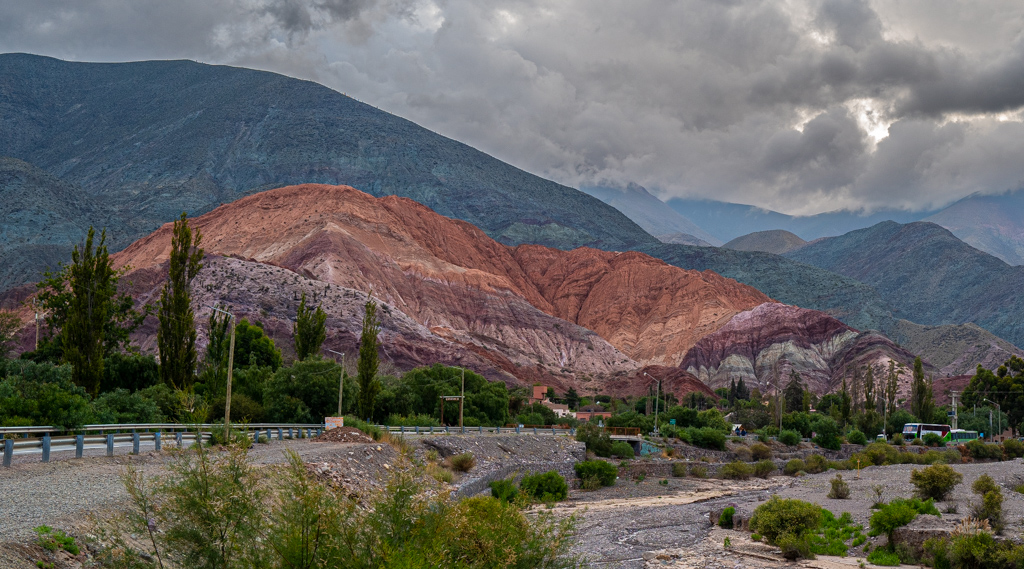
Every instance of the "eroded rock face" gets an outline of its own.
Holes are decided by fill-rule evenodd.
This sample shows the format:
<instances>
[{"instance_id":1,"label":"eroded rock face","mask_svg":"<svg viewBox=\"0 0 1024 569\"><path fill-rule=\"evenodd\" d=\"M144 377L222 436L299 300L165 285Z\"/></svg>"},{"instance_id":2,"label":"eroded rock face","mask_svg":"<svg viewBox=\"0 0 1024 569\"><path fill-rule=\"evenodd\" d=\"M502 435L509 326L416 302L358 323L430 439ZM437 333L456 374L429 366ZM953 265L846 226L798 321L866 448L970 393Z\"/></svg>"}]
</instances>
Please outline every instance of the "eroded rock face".
<instances>
[{"instance_id":1,"label":"eroded rock face","mask_svg":"<svg viewBox=\"0 0 1024 569\"><path fill-rule=\"evenodd\" d=\"M852 369L869 365L887 369L889 359L909 367L915 357L881 335L873 332L862 333L821 312L775 303L768 303L736 315L725 326L701 339L686 355L680 367L714 388L728 386L731 380L743 379L747 386L773 390L778 378L787 383L791 370L799 373L808 389L820 393L832 392ZM908 379L901 379L901 384L908 383Z\"/></svg>"},{"instance_id":2,"label":"eroded rock face","mask_svg":"<svg viewBox=\"0 0 1024 569\"><path fill-rule=\"evenodd\" d=\"M390 196L378 199L346 186L302 185L268 191L225 205L190 222L203 233L203 246L210 255L238 257L254 265L245 267L251 286L261 291L247 303L255 310L292 317L300 290L276 275L259 276L278 267L295 273L291 279L306 278L306 287L337 287L372 295L415 322L435 340L459 345L521 380L545 375L556 387L578 386L585 379L618 376L648 362L675 364L698 338L725 324L734 314L771 300L754 289L709 272L686 271L639 253L614 253L583 248L568 252L537 246L506 247L468 223L446 218L411 200ZM141 271L158 269L170 256L170 224L115 255L116 263ZM210 303L229 291L216 278L199 286L212 286ZM337 332L359 333L355 316L349 324L336 323ZM338 310L362 314L352 306Z\"/></svg>"}]
</instances>

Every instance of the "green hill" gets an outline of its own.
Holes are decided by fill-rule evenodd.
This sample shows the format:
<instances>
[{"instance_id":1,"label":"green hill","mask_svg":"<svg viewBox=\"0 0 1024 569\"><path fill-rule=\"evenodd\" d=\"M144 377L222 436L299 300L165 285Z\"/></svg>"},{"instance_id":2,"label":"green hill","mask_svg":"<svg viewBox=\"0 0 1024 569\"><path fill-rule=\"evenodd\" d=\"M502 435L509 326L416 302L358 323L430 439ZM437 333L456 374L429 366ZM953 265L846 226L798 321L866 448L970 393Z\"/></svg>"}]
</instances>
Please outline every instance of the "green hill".
<instances>
[{"instance_id":1,"label":"green hill","mask_svg":"<svg viewBox=\"0 0 1024 569\"><path fill-rule=\"evenodd\" d=\"M751 233L732 240L721 247L743 251L757 251L778 254L782 254L799 248L807 244L807 241L788 231L782 230L770 230Z\"/></svg>"},{"instance_id":2,"label":"green hill","mask_svg":"<svg viewBox=\"0 0 1024 569\"><path fill-rule=\"evenodd\" d=\"M842 274L872 286L893 310L895 316L925 325L974 323L1015 345L1024 344L1024 293L1024 267L1014 267L961 241L946 229L932 223L918 222L903 225L893 222L883 222L872 227L817 241L785 255L792 259Z\"/></svg>"},{"instance_id":3,"label":"green hill","mask_svg":"<svg viewBox=\"0 0 1024 569\"><path fill-rule=\"evenodd\" d=\"M91 207L106 213L106 223L121 226L113 245L123 246L185 211L194 216L253 192L295 183L347 184L377 196L393 194L412 198L442 214L475 224L502 243L537 243L566 249L584 245L620 250L656 240L615 209L586 194L523 171L472 148L315 83L261 71L183 61L157 61L109 64L77 63L24 54L0 54L0 154L27 162L82 190L83 200L68 206Z\"/></svg>"}]
</instances>

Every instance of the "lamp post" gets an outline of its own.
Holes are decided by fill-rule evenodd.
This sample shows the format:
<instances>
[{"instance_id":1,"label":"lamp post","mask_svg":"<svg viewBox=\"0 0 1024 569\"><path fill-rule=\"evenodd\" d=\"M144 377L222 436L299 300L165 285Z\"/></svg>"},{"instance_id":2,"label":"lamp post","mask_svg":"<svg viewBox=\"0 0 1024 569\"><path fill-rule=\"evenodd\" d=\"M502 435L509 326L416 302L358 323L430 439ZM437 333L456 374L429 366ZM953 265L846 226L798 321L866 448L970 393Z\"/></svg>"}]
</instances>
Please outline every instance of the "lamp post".
<instances>
[{"instance_id":1,"label":"lamp post","mask_svg":"<svg viewBox=\"0 0 1024 569\"><path fill-rule=\"evenodd\" d=\"M657 389L655 395L655 420L654 433L656 436L659 432L658 413L658 407L660 395L660 379L656 379L651 376L646 372L641 372L646 376L656 381L657 383Z\"/></svg>"},{"instance_id":2,"label":"lamp post","mask_svg":"<svg viewBox=\"0 0 1024 569\"><path fill-rule=\"evenodd\" d=\"M225 437L228 436L230 421L230 411L232 383L233 360L235 340L235 316L229 312L214 306L208 306L213 310L224 314L230 318L231 322L231 332L229 348L229 358L227 374L226 391L225 416Z\"/></svg>"},{"instance_id":3,"label":"lamp post","mask_svg":"<svg viewBox=\"0 0 1024 569\"><path fill-rule=\"evenodd\" d=\"M339 352L324 348L329 352L341 356L341 370L339 382L339 394L338 411L337 413L338 417L343 417L343 386L345 374L345 353Z\"/></svg>"},{"instance_id":4,"label":"lamp post","mask_svg":"<svg viewBox=\"0 0 1024 569\"><path fill-rule=\"evenodd\" d=\"M1002 430L1001 429L1001 422L1000 405L992 400L985 398L982 400L993 404L996 408L996 412L998 429L998 433L1001 435ZM994 435L993 437L993 441L997 441Z\"/></svg>"}]
</instances>

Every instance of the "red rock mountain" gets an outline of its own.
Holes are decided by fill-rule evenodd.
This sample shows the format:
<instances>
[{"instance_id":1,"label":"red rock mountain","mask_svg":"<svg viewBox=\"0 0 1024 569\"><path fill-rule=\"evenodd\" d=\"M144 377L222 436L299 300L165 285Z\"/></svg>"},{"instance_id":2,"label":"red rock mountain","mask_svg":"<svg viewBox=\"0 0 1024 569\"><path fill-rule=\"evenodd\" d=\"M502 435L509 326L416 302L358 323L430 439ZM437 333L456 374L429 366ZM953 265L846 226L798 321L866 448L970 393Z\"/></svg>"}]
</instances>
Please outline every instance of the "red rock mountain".
<instances>
[{"instance_id":1,"label":"red rock mountain","mask_svg":"<svg viewBox=\"0 0 1024 569\"><path fill-rule=\"evenodd\" d=\"M534 245L509 247L496 242L468 223L446 218L411 200L392 196L377 199L347 186L299 185L263 192L220 207L191 221L202 233L206 254L236 259L211 261L196 286L210 294L201 302L232 302L238 311L256 319L275 322L284 337L302 289L322 300L334 319L330 334L343 344L353 344L366 292L383 301L395 321L385 331L385 345L406 333L403 358L394 358L395 365L472 360L510 382L542 379L557 386L585 388L591 379L620 377L643 364L677 365L697 340L725 325L736 314L770 301L762 292L711 272L686 271L636 252L618 253L583 248L568 252ZM141 296L154 295L170 251L170 223L115 255L115 263L133 267ZM430 346L417 356L415 345Z\"/></svg>"},{"instance_id":2,"label":"red rock mountain","mask_svg":"<svg viewBox=\"0 0 1024 569\"><path fill-rule=\"evenodd\" d=\"M800 374L808 389L820 394L836 390L843 378L855 368L868 365L887 369L890 358L910 370L915 356L876 332L860 332L821 312L777 303L767 303L733 317L729 323L698 341L687 353L680 367L714 388L729 386L731 380L743 379L747 386L773 391L777 381L776 374L784 384L789 381L790 371L795 370ZM901 376L901 394L909 384L909 371Z\"/></svg>"}]
</instances>

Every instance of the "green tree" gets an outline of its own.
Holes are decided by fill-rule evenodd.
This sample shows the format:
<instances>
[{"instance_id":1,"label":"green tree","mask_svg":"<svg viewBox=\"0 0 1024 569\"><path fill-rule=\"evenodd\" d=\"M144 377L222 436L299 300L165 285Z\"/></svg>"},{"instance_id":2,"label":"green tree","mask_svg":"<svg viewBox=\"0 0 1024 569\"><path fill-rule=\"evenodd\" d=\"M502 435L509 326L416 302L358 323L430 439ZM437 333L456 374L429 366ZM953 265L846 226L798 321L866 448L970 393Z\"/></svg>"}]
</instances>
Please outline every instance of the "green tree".
<instances>
[{"instance_id":1,"label":"green tree","mask_svg":"<svg viewBox=\"0 0 1024 569\"><path fill-rule=\"evenodd\" d=\"M326 337L326 329L325 325L326 315L319 304L313 309L308 308L306 304L306 293L302 292L300 304L298 308L296 320L294 327L294 341L298 360L304 360L310 356L318 353Z\"/></svg>"},{"instance_id":2,"label":"green tree","mask_svg":"<svg viewBox=\"0 0 1024 569\"><path fill-rule=\"evenodd\" d=\"M566 404L572 411L578 408L581 398L577 391L576 391L574 387L570 387L567 391L564 398Z\"/></svg>"},{"instance_id":3,"label":"green tree","mask_svg":"<svg viewBox=\"0 0 1024 569\"><path fill-rule=\"evenodd\" d=\"M842 388L840 394L841 399L840 404L840 415L843 427L849 423L851 413L851 398L847 389L847 383L844 377L842 384Z\"/></svg>"},{"instance_id":4,"label":"green tree","mask_svg":"<svg viewBox=\"0 0 1024 569\"><path fill-rule=\"evenodd\" d=\"M236 367L248 365L269 367L274 371L280 368L283 362L280 350L276 348L272 339L266 336L261 323L250 324L244 317L235 328L235 353L234 362Z\"/></svg>"},{"instance_id":5,"label":"green tree","mask_svg":"<svg viewBox=\"0 0 1024 569\"><path fill-rule=\"evenodd\" d=\"M158 310L159 324L157 338L160 357L160 378L174 389L185 389L194 385L197 359L196 343L197 333L191 301L191 284L202 267L203 250L199 247L202 237L198 228L193 234L184 212L173 224L168 276L161 294Z\"/></svg>"},{"instance_id":6,"label":"green tree","mask_svg":"<svg viewBox=\"0 0 1024 569\"><path fill-rule=\"evenodd\" d=\"M870 365L866 367L864 378L864 407L865 411L877 411L877 399L875 391L874 371L874 367Z\"/></svg>"},{"instance_id":7,"label":"green tree","mask_svg":"<svg viewBox=\"0 0 1024 569\"><path fill-rule=\"evenodd\" d=\"M889 360L889 367L884 386L884 398L885 408L889 414L893 414L896 410L896 399L898 391L899 376L902 369L902 365L897 366L895 360Z\"/></svg>"},{"instance_id":8,"label":"green tree","mask_svg":"<svg viewBox=\"0 0 1024 569\"><path fill-rule=\"evenodd\" d=\"M918 417L925 422L930 422L933 418L935 409L932 382L925 379L922 361L920 357L916 357L914 364L911 388L910 405L912 414Z\"/></svg>"},{"instance_id":9,"label":"green tree","mask_svg":"<svg viewBox=\"0 0 1024 569\"><path fill-rule=\"evenodd\" d=\"M90 226L85 243L73 249L71 265L62 264L59 271L45 273L45 278L37 285L39 289L38 300L41 307L48 311L46 321L50 330L58 330L64 361L72 365L73 381L95 396L98 392L103 376L103 360L106 355L129 346L131 332L140 325L148 310L136 311L131 296L117 291L119 279L126 269L113 270L105 243L105 229L101 234L99 244L94 247L95 230Z\"/></svg>"},{"instance_id":10,"label":"green tree","mask_svg":"<svg viewBox=\"0 0 1024 569\"><path fill-rule=\"evenodd\" d=\"M784 390L785 412L797 412L802 411L804 396L804 388L800 374L793 370L790 371L790 379Z\"/></svg>"},{"instance_id":11,"label":"green tree","mask_svg":"<svg viewBox=\"0 0 1024 569\"><path fill-rule=\"evenodd\" d=\"M6 359L15 347L17 339L17 333L21 326L20 319L12 312L4 310L0 310L0 360Z\"/></svg>"},{"instance_id":12,"label":"green tree","mask_svg":"<svg viewBox=\"0 0 1024 569\"><path fill-rule=\"evenodd\" d=\"M964 404L968 406L983 405L989 400L999 405L1001 411L1007 415L1009 422L1008 426L1012 428L1015 435L1020 433L1024 419L1024 359L1016 356L1012 356L994 372L986 369L979 365L967 388L964 393Z\"/></svg>"},{"instance_id":13,"label":"green tree","mask_svg":"<svg viewBox=\"0 0 1024 569\"><path fill-rule=\"evenodd\" d=\"M380 324L377 314L377 304L372 298L368 298L365 307L365 312L363 320L357 368L357 377L359 388L359 412L361 417L368 418L373 414L375 400L382 387L380 381L376 378L379 364L378 343L378 335L380 331Z\"/></svg>"}]
</instances>

